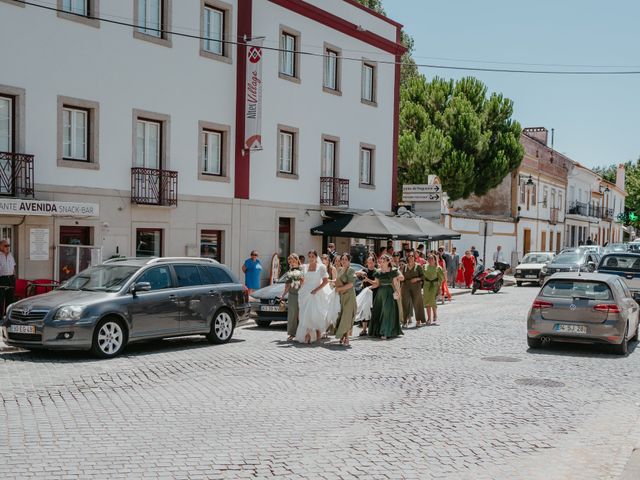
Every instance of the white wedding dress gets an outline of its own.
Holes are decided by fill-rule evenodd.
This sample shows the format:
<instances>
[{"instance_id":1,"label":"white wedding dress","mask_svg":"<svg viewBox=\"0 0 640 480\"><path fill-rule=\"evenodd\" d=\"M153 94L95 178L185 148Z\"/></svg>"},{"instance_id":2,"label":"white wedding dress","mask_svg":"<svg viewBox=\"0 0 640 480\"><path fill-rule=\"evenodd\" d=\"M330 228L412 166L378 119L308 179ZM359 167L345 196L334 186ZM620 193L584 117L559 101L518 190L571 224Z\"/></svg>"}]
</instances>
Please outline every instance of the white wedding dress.
<instances>
[{"instance_id":1,"label":"white wedding dress","mask_svg":"<svg viewBox=\"0 0 640 480\"><path fill-rule=\"evenodd\" d=\"M312 342L318 340L316 332L324 333L330 324L335 322L335 317L332 321L333 314L330 311L330 307L333 303L333 297L334 293L328 284L313 295L311 292L322 284L324 278L328 278L328 274L325 266L318 263L315 271L304 270L304 281L298 293L299 309L299 322L295 340L299 342L304 342L307 334L310 334Z\"/></svg>"}]
</instances>

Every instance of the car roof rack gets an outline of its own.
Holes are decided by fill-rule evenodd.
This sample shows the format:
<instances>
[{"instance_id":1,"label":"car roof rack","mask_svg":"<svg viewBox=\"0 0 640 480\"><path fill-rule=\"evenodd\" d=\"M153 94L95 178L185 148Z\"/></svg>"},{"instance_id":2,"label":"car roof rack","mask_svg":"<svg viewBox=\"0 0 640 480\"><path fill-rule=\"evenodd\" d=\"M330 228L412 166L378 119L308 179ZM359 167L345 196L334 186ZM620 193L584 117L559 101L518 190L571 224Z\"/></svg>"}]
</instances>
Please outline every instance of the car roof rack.
<instances>
[{"instance_id":1,"label":"car roof rack","mask_svg":"<svg viewBox=\"0 0 640 480\"><path fill-rule=\"evenodd\" d=\"M153 257L146 263L147 265L159 263L177 261L200 262L216 264L220 264L217 260L209 258L199 257Z\"/></svg>"},{"instance_id":2,"label":"car roof rack","mask_svg":"<svg viewBox=\"0 0 640 480\"><path fill-rule=\"evenodd\" d=\"M116 263L118 262L135 261L147 260L150 258L157 258L155 257L126 257L122 256L124 257L117 257L108 259L102 262L104 264Z\"/></svg>"}]
</instances>

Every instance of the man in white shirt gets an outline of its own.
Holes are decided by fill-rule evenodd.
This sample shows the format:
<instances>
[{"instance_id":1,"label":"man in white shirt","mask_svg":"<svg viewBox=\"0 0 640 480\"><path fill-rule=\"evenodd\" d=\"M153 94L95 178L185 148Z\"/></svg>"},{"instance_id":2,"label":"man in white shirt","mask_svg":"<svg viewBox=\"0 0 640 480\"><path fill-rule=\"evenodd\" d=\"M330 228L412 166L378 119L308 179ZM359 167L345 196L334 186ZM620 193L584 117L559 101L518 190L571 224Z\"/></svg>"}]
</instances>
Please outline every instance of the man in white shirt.
<instances>
[{"instance_id":1,"label":"man in white shirt","mask_svg":"<svg viewBox=\"0 0 640 480\"><path fill-rule=\"evenodd\" d=\"M505 255L500 245L498 245L496 251L493 255L493 259L494 265L498 263L502 263L507 264Z\"/></svg>"},{"instance_id":2,"label":"man in white shirt","mask_svg":"<svg viewBox=\"0 0 640 480\"><path fill-rule=\"evenodd\" d=\"M14 302L15 276L15 269L16 263L14 258L10 252L10 245L7 239L2 239L0 242L0 287L8 287L1 290L3 303L0 306L3 315L7 306Z\"/></svg>"}]
</instances>

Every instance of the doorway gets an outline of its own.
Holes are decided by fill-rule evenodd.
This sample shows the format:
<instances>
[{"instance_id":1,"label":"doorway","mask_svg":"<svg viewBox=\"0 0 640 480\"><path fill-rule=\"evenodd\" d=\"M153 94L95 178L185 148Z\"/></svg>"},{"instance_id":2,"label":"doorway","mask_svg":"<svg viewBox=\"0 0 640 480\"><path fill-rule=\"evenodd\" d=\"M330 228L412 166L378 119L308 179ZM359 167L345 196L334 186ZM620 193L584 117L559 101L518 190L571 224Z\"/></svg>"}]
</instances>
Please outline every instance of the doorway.
<instances>
[{"instance_id":1,"label":"doorway","mask_svg":"<svg viewBox=\"0 0 640 480\"><path fill-rule=\"evenodd\" d=\"M559 252L561 248L561 233L559 232L557 232L556 245L556 252Z\"/></svg>"},{"instance_id":2,"label":"doorway","mask_svg":"<svg viewBox=\"0 0 640 480\"><path fill-rule=\"evenodd\" d=\"M524 241L523 250L523 254L525 255L529 253L531 249L531 230L529 229L524 229L523 236L523 243Z\"/></svg>"},{"instance_id":3,"label":"doorway","mask_svg":"<svg viewBox=\"0 0 640 480\"><path fill-rule=\"evenodd\" d=\"M547 233L546 231L542 231L541 234L541 251L546 251L546 242L547 236L546 238Z\"/></svg>"}]
</instances>

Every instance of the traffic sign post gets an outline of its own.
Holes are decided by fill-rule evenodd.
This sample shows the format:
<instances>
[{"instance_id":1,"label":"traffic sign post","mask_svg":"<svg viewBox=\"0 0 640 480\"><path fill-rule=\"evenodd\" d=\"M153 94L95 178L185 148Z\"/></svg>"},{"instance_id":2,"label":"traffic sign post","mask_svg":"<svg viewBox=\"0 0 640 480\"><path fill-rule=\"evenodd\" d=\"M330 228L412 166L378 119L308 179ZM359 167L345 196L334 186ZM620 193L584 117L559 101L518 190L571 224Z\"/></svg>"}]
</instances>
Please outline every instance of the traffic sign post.
<instances>
[{"instance_id":1,"label":"traffic sign post","mask_svg":"<svg viewBox=\"0 0 640 480\"><path fill-rule=\"evenodd\" d=\"M442 186L435 184L415 184L413 185L403 185L403 193L402 197L404 202L439 202L442 198Z\"/></svg>"}]
</instances>

